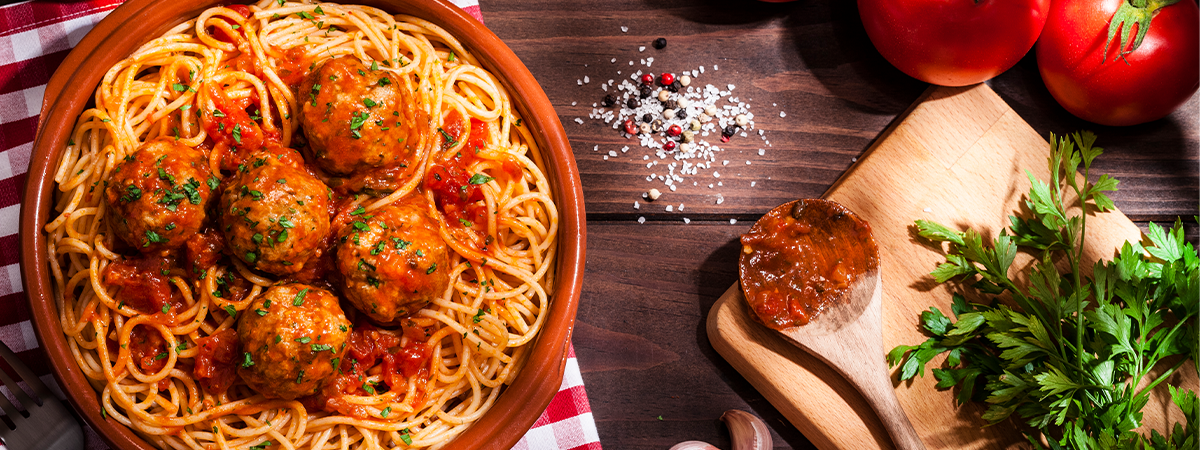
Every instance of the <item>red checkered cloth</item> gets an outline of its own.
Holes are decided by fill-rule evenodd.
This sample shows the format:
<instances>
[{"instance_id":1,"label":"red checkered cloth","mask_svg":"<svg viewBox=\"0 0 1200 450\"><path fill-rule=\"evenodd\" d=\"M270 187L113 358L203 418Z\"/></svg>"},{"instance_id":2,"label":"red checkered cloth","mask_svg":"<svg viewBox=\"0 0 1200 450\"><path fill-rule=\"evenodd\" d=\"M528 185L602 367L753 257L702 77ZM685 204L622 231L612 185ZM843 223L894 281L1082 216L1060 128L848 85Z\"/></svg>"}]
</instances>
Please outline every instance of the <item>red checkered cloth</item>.
<instances>
[{"instance_id":1,"label":"red checkered cloth","mask_svg":"<svg viewBox=\"0 0 1200 450\"><path fill-rule=\"evenodd\" d=\"M29 2L0 7L0 339L17 353L61 398L62 392L50 373L50 366L33 332L18 263L19 248L18 229L19 203L25 181L46 83L68 53L94 25L120 4L122 0L90 0L75 2ZM525 436L514 448L520 450L551 449L599 450L601 446L575 355L572 347L563 381L558 394ZM451 0L471 15L482 21L478 0ZM107 448L92 429L86 427L88 449ZM12 398L6 387L0 387L0 392Z\"/></svg>"}]
</instances>

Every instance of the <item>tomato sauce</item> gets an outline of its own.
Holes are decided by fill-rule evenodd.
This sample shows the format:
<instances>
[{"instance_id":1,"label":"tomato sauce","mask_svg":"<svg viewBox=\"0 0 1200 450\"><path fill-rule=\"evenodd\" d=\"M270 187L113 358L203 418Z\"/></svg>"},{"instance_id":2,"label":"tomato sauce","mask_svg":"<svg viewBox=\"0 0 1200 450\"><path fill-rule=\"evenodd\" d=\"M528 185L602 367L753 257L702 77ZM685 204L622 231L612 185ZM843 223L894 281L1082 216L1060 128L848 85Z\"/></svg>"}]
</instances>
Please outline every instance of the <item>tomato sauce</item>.
<instances>
[{"instance_id":1,"label":"tomato sauce","mask_svg":"<svg viewBox=\"0 0 1200 450\"><path fill-rule=\"evenodd\" d=\"M438 210L444 214L451 227L458 226L465 228L481 228L488 221L486 206L482 203L484 196L480 184L474 184L470 182L476 174L468 172L468 168L480 159L477 153L485 149L488 132L486 124L476 119L470 119L467 141L453 158L431 165L426 175L425 187L433 192ZM451 148L462 138L468 122L456 110L452 110L445 118L441 134L443 149ZM519 165L512 157L507 155L501 163L502 171L498 173L489 173L488 176L505 176L515 178L523 176Z\"/></svg>"},{"instance_id":2,"label":"tomato sauce","mask_svg":"<svg viewBox=\"0 0 1200 450\"><path fill-rule=\"evenodd\" d=\"M253 96L233 101L215 84L209 83L204 87L216 107L215 111L202 111L202 123L211 138L220 145L214 146L214 151L221 151L221 169L231 170L241 164L249 153L263 148L269 144L279 144L281 137L278 130L270 131L265 130L251 118L246 109L257 102Z\"/></svg>"},{"instance_id":3,"label":"tomato sauce","mask_svg":"<svg viewBox=\"0 0 1200 450\"><path fill-rule=\"evenodd\" d=\"M410 383L415 383L419 394L418 403L424 403L424 389L431 377L429 365L431 350L427 343L431 330L418 326L411 321L403 322L401 332L407 339L403 346L401 336L383 332L364 320L359 320L351 333L347 349L339 365L339 373L325 385L321 392L312 398L305 399L306 406L313 406L317 409L362 417L371 417L366 410L341 398L345 395L367 396L391 391L403 396ZM381 373L384 383L379 385L370 385L365 382L367 372L382 362Z\"/></svg>"},{"instance_id":4,"label":"tomato sauce","mask_svg":"<svg viewBox=\"0 0 1200 450\"><path fill-rule=\"evenodd\" d=\"M805 325L844 295L861 274L878 269L878 251L868 223L841 205L826 200L797 200L777 207L762 218L741 238L742 248L739 267L741 285L756 319L775 330Z\"/></svg>"},{"instance_id":5,"label":"tomato sauce","mask_svg":"<svg viewBox=\"0 0 1200 450\"><path fill-rule=\"evenodd\" d=\"M220 393L226 391L237 378L235 360L239 343L238 334L232 329L225 329L212 335L196 340L200 351L194 359L195 363L193 371L193 376L201 386L209 393Z\"/></svg>"},{"instance_id":6,"label":"tomato sauce","mask_svg":"<svg viewBox=\"0 0 1200 450\"><path fill-rule=\"evenodd\" d=\"M138 257L130 259L117 260L108 265L103 274L105 285L122 288L116 295L119 308L131 308L141 314L150 314L161 313L164 306L169 306L168 311L176 311L183 306L183 300L174 294L169 281L172 269L171 260L157 257Z\"/></svg>"},{"instance_id":7,"label":"tomato sauce","mask_svg":"<svg viewBox=\"0 0 1200 450\"><path fill-rule=\"evenodd\" d=\"M156 329L143 325L138 325L133 327L128 346L133 361L144 374L152 374L161 371L166 364L169 356L165 341L162 336Z\"/></svg>"}]
</instances>

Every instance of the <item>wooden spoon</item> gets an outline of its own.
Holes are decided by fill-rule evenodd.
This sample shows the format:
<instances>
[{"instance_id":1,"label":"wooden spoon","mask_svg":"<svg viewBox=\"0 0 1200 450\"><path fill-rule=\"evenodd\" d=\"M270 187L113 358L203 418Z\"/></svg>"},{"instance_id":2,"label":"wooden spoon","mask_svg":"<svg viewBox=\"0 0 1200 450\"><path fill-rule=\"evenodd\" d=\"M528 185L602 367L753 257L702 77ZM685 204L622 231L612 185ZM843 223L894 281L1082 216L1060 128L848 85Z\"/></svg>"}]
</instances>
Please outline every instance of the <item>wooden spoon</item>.
<instances>
[{"instance_id":1,"label":"wooden spoon","mask_svg":"<svg viewBox=\"0 0 1200 450\"><path fill-rule=\"evenodd\" d=\"M881 302L882 285L877 247L868 224L851 211L833 201L809 199L789 202L774 209L756 223L742 239L743 246L739 266L741 284L753 318L777 331L791 343L820 359L843 375L863 396L879 416L897 448L905 450L925 448L898 401L890 381L882 347Z\"/></svg>"}]
</instances>

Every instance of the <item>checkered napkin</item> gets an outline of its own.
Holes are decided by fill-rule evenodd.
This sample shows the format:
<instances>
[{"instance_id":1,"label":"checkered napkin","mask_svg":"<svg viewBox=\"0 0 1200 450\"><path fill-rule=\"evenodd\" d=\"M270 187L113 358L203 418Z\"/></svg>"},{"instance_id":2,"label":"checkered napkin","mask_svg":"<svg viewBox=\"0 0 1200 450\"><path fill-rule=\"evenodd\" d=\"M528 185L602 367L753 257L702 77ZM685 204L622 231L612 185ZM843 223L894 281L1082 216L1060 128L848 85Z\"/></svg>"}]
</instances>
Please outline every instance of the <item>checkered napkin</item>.
<instances>
[{"instance_id":1,"label":"checkered napkin","mask_svg":"<svg viewBox=\"0 0 1200 450\"><path fill-rule=\"evenodd\" d=\"M18 265L19 241L17 234L20 203L46 83L69 52L93 26L120 4L122 0L88 0L65 3L35 1L0 7L0 339L17 353L53 390L63 395L50 373L50 366L33 332ZM564 449L599 450L601 447L573 348L571 348L561 390L514 450ZM478 0L451 0L482 22ZM86 427L88 449L107 448L92 429ZM6 387L0 387L0 392L12 398Z\"/></svg>"}]
</instances>

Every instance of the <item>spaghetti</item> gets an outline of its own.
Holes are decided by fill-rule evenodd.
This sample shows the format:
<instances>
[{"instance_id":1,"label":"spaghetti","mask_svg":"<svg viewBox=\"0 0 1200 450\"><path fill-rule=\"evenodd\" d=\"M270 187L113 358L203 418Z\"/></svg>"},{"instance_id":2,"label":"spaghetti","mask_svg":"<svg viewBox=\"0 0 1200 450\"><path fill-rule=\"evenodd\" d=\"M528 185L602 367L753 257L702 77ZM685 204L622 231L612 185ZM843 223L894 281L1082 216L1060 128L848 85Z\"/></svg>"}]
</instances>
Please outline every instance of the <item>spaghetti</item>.
<instances>
[{"instance_id":1,"label":"spaghetti","mask_svg":"<svg viewBox=\"0 0 1200 450\"><path fill-rule=\"evenodd\" d=\"M55 174L58 215L46 225L56 304L71 353L100 395L103 412L163 449L442 447L483 415L517 374L550 306L558 218L538 148L500 85L452 35L425 20L362 6L265 0L256 4L211 8L146 44L107 72L95 93L95 106L81 114ZM303 160L277 173L312 173L327 187L330 229L302 269L283 256L264 266L265 252L233 255L232 225L224 225L243 197L257 199L245 178L273 155L285 164L291 147L304 150ZM393 163L359 168L323 164L315 129L301 128L305 105L316 106L317 71L338 59L368 68L376 85L392 84L417 107L388 125L367 96L350 124L351 133L391 133L403 126ZM256 391L237 374L254 369L255 349L239 348L239 323L271 317L284 295L299 307L306 301L341 319L323 319L322 325L349 331L329 345L300 336L292 346L317 355L329 374L316 394L281 396ZM346 274L349 251L362 253L357 269L379 270L369 257L424 249L445 248L426 273L445 273L444 286L393 311L392 321L354 299L342 317L331 291L358 299L381 281L373 274ZM144 197L159 199L155 206L194 219L195 232L173 222L159 229L152 215L131 216L127 206ZM300 234L286 217L271 231L246 231L252 245L291 243ZM407 222L424 216L424 229L397 230L386 218ZM138 166L158 175L136 184L129 172ZM405 236L420 236L434 247L409 246ZM321 211L294 194L288 200ZM302 369L296 384L309 381Z\"/></svg>"}]
</instances>

